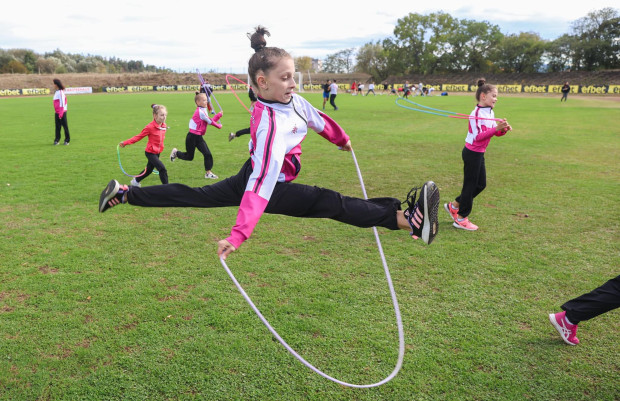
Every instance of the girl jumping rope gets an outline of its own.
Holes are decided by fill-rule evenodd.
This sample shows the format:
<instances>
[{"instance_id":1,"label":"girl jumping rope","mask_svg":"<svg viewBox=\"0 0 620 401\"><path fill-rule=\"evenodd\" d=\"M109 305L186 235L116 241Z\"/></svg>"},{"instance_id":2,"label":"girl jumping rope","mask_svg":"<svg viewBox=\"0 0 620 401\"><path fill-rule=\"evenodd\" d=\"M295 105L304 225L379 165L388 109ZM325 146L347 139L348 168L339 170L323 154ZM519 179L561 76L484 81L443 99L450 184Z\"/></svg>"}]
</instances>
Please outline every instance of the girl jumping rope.
<instances>
[{"instance_id":1,"label":"girl jumping rope","mask_svg":"<svg viewBox=\"0 0 620 401\"><path fill-rule=\"evenodd\" d=\"M444 204L445 209L454 221L453 226L460 229L475 231L479 227L469 221L468 217L471 212L473 204L473 199L485 189L486 185L485 151L492 137L505 135L512 128L505 119L498 122L495 118L493 108L497 100L498 89L493 85L486 83L485 79L479 79L476 93L477 105L470 115L469 122L469 128L462 153L462 157L464 164L464 178L461 193L454 201Z\"/></svg>"},{"instance_id":2,"label":"girl jumping rope","mask_svg":"<svg viewBox=\"0 0 620 401\"><path fill-rule=\"evenodd\" d=\"M250 37L251 45L255 52L249 61L248 73L259 98L252 112L251 125L250 157L241 168L238 174L216 183L199 188L191 188L182 184L171 184L144 188L128 187L112 179L102 192L99 201L99 211L104 212L114 206L125 203L146 207L216 207L239 206L236 222L227 237L218 242L217 255L224 259L239 247L249 238L263 213L267 213L309 218L328 218L358 227L380 226L393 230L406 229L414 239L420 238L429 245L437 233L437 211L439 203L439 190L432 181L427 181L422 187L412 189L407 195L405 202L390 197L376 198L367 200L345 196L333 190L291 182L299 175L301 167L301 144L310 128L335 145L346 151L352 151L350 138L337 123L294 92L296 85L294 60L284 49L266 46L265 35L270 36L265 28L258 26ZM406 211L401 210L402 203L407 203Z\"/></svg>"},{"instance_id":3,"label":"girl jumping rope","mask_svg":"<svg viewBox=\"0 0 620 401\"><path fill-rule=\"evenodd\" d=\"M209 113L207 108L208 104L208 96L203 92L196 92L194 100L197 107L193 115L189 121L189 131L186 137L186 152L180 152L177 148L173 148L170 155L171 163L177 158L189 161L193 160L196 148L202 153L204 158L205 178L210 179L216 179L219 177L211 171L213 165L213 157L204 139L205 134L207 129L207 125L211 125L221 130L222 125L217 121L224 115L221 111L211 118L209 118Z\"/></svg>"},{"instance_id":4,"label":"girl jumping rope","mask_svg":"<svg viewBox=\"0 0 620 401\"><path fill-rule=\"evenodd\" d=\"M165 133L168 128L165 123L167 116L167 111L166 107L162 105L152 104L153 120L137 135L129 139L119 143L120 148L137 142L148 135L148 142L145 150L145 154L147 159L147 165L144 174L134 177L131 181L130 185L136 187L141 187L140 182L150 175L155 167L158 170L160 179L162 184L168 184L168 177L166 168L159 157L164 148Z\"/></svg>"}]
</instances>

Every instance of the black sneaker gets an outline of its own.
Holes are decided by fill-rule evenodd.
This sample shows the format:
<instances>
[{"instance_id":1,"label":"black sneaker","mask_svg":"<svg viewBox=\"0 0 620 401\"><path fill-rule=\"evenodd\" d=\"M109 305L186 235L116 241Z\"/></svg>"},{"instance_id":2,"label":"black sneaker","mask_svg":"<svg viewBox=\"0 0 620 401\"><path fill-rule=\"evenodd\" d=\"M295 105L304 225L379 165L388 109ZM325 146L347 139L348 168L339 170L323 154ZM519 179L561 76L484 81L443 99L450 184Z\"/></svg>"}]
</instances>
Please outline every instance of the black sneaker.
<instances>
[{"instance_id":1,"label":"black sneaker","mask_svg":"<svg viewBox=\"0 0 620 401\"><path fill-rule=\"evenodd\" d=\"M408 206L404 213L411 228L411 236L415 239L421 238L427 245L432 242L438 231L438 225L437 214L439 203L439 191L436 185L433 181L428 181L421 187L412 188L407 195L406 199L403 203L407 203ZM416 201L418 190L420 194Z\"/></svg>"},{"instance_id":2,"label":"black sneaker","mask_svg":"<svg viewBox=\"0 0 620 401\"><path fill-rule=\"evenodd\" d=\"M111 180L106 187L102 192L100 196L99 205L99 211L102 213L110 208L122 203L124 203L122 197L129 189L127 185L120 185L118 181L114 180Z\"/></svg>"}]
</instances>

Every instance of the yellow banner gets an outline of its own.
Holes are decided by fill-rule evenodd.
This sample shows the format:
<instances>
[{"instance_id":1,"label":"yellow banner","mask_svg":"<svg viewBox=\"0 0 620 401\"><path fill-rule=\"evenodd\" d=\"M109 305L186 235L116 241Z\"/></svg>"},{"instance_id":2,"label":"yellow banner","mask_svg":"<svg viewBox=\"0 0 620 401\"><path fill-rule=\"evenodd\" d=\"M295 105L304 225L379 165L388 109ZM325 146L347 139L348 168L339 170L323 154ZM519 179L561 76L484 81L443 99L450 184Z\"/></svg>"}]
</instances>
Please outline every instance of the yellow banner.
<instances>
[{"instance_id":1,"label":"yellow banner","mask_svg":"<svg viewBox=\"0 0 620 401\"><path fill-rule=\"evenodd\" d=\"M21 94L21 89L7 89L3 90L0 90L0 96L20 96Z\"/></svg>"},{"instance_id":2,"label":"yellow banner","mask_svg":"<svg viewBox=\"0 0 620 401\"><path fill-rule=\"evenodd\" d=\"M25 89L22 89L22 94L25 95L45 95L50 94L50 89L48 88L29 88Z\"/></svg>"},{"instance_id":3,"label":"yellow banner","mask_svg":"<svg viewBox=\"0 0 620 401\"><path fill-rule=\"evenodd\" d=\"M592 86L581 86L580 91L581 89L581 93L590 94L603 94L607 93L607 89L606 86L596 86L590 85Z\"/></svg>"},{"instance_id":4,"label":"yellow banner","mask_svg":"<svg viewBox=\"0 0 620 401\"><path fill-rule=\"evenodd\" d=\"M151 86L127 86L127 91L130 92L134 92L153 91L155 87Z\"/></svg>"},{"instance_id":5,"label":"yellow banner","mask_svg":"<svg viewBox=\"0 0 620 401\"><path fill-rule=\"evenodd\" d=\"M608 88L608 94L620 94L620 85L609 85Z\"/></svg>"}]
</instances>

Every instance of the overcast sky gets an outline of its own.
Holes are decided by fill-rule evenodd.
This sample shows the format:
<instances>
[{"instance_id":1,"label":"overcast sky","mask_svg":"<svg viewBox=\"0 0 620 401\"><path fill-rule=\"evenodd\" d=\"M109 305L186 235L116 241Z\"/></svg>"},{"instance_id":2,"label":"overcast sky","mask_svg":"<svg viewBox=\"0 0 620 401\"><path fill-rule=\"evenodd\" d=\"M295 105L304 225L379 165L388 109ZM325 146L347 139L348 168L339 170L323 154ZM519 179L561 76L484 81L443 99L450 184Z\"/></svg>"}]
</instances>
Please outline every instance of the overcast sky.
<instances>
[{"instance_id":1,"label":"overcast sky","mask_svg":"<svg viewBox=\"0 0 620 401\"><path fill-rule=\"evenodd\" d=\"M430 1L396 0L372 1L366 5L344 0L284 1L237 0L233 1L146 0L112 0L93 2L86 0L25 0L6 3L0 14L0 49L26 48L41 54L58 49L66 53L88 54L130 60L141 60L146 64L186 71L242 72L247 70L247 62L252 52L246 34L259 24L271 30L267 45L282 47L294 56L308 56L321 59L342 49L353 48L390 37L399 19L411 13L426 15L435 12L445 12L456 18L489 22L500 27L503 34L517 34L521 32L536 32L544 39L552 40L570 31L571 23L593 11L619 4L614 0L594 0L571 2L564 0L478 1L467 3L457 0Z\"/></svg>"}]
</instances>

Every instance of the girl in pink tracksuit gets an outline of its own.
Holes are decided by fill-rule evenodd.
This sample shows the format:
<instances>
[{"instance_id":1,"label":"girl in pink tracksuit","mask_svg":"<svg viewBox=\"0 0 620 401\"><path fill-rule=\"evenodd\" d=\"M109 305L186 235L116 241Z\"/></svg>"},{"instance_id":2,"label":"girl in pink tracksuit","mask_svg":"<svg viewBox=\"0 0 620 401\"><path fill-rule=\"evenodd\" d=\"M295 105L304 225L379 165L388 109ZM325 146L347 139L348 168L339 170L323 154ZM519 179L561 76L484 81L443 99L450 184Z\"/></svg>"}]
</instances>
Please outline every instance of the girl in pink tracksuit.
<instances>
[{"instance_id":1,"label":"girl in pink tracksuit","mask_svg":"<svg viewBox=\"0 0 620 401\"><path fill-rule=\"evenodd\" d=\"M306 100L293 92L296 86L294 62L290 54L280 48L266 47L264 36L269 32L259 26L251 37L251 43L255 53L249 61L249 74L258 97L251 116L249 149L250 156L237 175L216 183L195 189L181 184L173 184L143 188L129 188L112 179L101 193L99 204L100 213L122 203L148 207L213 207L238 206L237 219L228 236L218 242L218 257L225 258L249 238L263 213L312 218L328 218L359 227L381 226L392 230L406 229L414 239L421 237L425 243L431 243L437 232L437 210L439 202L439 192L432 180L410 191L404 202L392 197L375 198L367 200L345 196L332 190L292 182L301 170L301 145L310 128L335 145L347 151L352 151L350 138L337 123L314 107ZM401 210L401 204L407 202L407 210Z\"/></svg>"},{"instance_id":2,"label":"girl in pink tracksuit","mask_svg":"<svg viewBox=\"0 0 620 401\"><path fill-rule=\"evenodd\" d=\"M55 136L54 145L58 145L60 140L61 126L64 130L65 138L64 145L69 145L70 140L70 136L67 119L67 108L68 104L65 92L65 88L59 79L54 79L53 82L56 89L53 99L53 104L55 112Z\"/></svg>"},{"instance_id":3,"label":"girl in pink tracksuit","mask_svg":"<svg viewBox=\"0 0 620 401\"><path fill-rule=\"evenodd\" d=\"M470 115L468 132L462 154L464 165L464 178L461 193L454 201L444 204L444 208L450 215L453 220L453 227L470 231L475 231L479 227L469 221L468 217L471 212L474 198L486 188L486 172L484 156L487 147L492 137L505 135L512 128L506 120L497 121L494 116L493 108L497 100L497 88L493 85L486 83L485 79L479 79L478 84L478 89L476 93L477 105Z\"/></svg>"},{"instance_id":4,"label":"girl in pink tracksuit","mask_svg":"<svg viewBox=\"0 0 620 401\"><path fill-rule=\"evenodd\" d=\"M205 134L207 129L207 125L211 125L221 130L222 125L218 122L223 113L221 111L211 118L209 116L208 105L209 101L207 95L203 92L197 92L194 99L197 107L189 122L189 131L186 137L186 152L182 152L175 148L171 151L170 159L173 163L176 158L189 161L193 160L196 148L202 153L204 158L205 178L214 179L219 178L211 170L213 166L213 157L204 139Z\"/></svg>"}]
</instances>

